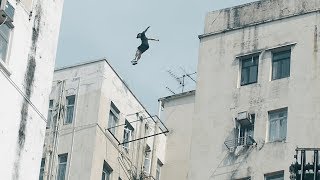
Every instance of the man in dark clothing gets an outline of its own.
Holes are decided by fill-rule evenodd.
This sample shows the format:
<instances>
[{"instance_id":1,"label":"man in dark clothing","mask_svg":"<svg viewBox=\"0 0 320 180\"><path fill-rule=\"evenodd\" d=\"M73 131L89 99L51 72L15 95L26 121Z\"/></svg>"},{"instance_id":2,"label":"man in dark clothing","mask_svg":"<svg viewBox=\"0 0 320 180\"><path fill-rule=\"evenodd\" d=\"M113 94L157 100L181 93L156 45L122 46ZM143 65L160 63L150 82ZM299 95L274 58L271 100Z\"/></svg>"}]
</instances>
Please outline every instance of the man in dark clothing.
<instances>
[{"instance_id":1,"label":"man in dark clothing","mask_svg":"<svg viewBox=\"0 0 320 180\"><path fill-rule=\"evenodd\" d=\"M137 49L134 60L131 61L133 65L136 65L138 61L141 57L142 53L144 53L148 48L149 50L149 47L148 40L159 41L158 39L148 38L147 38L145 34L146 32L150 27L151 26L147 27L142 33L137 34L137 37L135 38L140 38L141 40L141 44Z\"/></svg>"}]
</instances>

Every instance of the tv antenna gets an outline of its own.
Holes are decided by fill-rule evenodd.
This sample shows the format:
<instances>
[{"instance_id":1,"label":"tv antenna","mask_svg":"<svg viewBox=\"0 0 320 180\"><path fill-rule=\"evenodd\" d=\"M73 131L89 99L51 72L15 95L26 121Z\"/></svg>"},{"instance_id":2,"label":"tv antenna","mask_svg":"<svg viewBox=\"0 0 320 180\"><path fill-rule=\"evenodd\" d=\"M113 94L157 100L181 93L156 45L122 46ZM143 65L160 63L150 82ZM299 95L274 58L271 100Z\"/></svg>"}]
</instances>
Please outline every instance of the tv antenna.
<instances>
[{"instance_id":1,"label":"tv antenna","mask_svg":"<svg viewBox=\"0 0 320 180\"><path fill-rule=\"evenodd\" d=\"M187 73L185 69L181 67L179 68L183 71L183 75L179 76L172 72L172 70L167 70L167 71L172 78L176 80L181 87L182 88L181 92L183 93L184 92L187 79L185 78L187 78L191 80L195 83L196 83L196 81L192 76L196 74L196 72L192 73ZM165 88L168 89L171 93L175 94L177 94L173 91L168 87Z\"/></svg>"}]
</instances>

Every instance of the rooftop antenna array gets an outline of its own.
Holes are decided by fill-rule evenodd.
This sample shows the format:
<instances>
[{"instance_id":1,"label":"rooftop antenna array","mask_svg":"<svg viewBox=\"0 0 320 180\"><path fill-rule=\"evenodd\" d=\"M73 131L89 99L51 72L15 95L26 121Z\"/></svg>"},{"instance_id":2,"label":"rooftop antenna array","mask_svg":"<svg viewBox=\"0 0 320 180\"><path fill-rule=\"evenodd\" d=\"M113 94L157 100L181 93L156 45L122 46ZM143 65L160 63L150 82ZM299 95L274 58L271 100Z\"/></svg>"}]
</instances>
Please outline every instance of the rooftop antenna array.
<instances>
[{"instance_id":1,"label":"rooftop antenna array","mask_svg":"<svg viewBox=\"0 0 320 180\"><path fill-rule=\"evenodd\" d=\"M179 85L179 88L181 88L181 93L183 93L184 92L186 83L188 79L194 82L195 84L196 82L196 81L194 77L191 77L197 73L198 72L188 73L184 68L180 67L181 71L182 69L183 74L180 76L176 75L172 70L167 70L167 71L171 77L177 81ZM176 94L173 90L166 86L166 90L167 88L172 94Z\"/></svg>"}]
</instances>

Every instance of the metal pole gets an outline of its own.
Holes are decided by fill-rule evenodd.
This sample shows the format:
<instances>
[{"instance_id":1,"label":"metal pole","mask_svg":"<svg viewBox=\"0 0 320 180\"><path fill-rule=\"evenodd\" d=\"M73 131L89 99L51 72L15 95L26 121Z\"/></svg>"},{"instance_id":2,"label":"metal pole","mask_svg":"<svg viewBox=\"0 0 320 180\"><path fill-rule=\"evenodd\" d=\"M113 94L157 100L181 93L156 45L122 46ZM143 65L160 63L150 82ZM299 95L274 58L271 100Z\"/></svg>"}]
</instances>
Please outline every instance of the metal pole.
<instances>
[{"instance_id":1,"label":"metal pole","mask_svg":"<svg viewBox=\"0 0 320 180\"><path fill-rule=\"evenodd\" d=\"M314 171L313 169L314 173L314 178L312 179L317 180L318 178L318 173L317 175L318 171L319 157L318 150L315 150L314 153Z\"/></svg>"},{"instance_id":2,"label":"metal pole","mask_svg":"<svg viewBox=\"0 0 320 180\"><path fill-rule=\"evenodd\" d=\"M79 76L78 79L77 77L78 81L77 94L75 100L75 107L74 111L75 109L73 120L72 132L72 136L71 149L69 155L69 161L67 171L68 171L67 180L70 179L70 172L71 168L72 156L74 144L74 139L76 123L77 115L78 104L80 88L80 84L81 80Z\"/></svg>"},{"instance_id":3,"label":"metal pole","mask_svg":"<svg viewBox=\"0 0 320 180\"><path fill-rule=\"evenodd\" d=\"M54 163L56 155L56 151L58 138L59 126L59 122L61 106L62 96L63 94L65 81L64 80L60 83L62 83L60 92L58 102L58 110L56 119L53 134L53 145L50 160L50 164L49 169L50 167L47 178L49 180L51 180Z\"/></svg>"},{"instance_id":4,"label":"metal pole","mask_svg":"<svg viewBox=\"0 0 320 180\"><path fill-rule=\"evenodd\" d=\"M300 180L304 180L305 174L305 168L306 158L306 154L305 150L301 150L301 175Z\"/></svg>"}]
</instances>

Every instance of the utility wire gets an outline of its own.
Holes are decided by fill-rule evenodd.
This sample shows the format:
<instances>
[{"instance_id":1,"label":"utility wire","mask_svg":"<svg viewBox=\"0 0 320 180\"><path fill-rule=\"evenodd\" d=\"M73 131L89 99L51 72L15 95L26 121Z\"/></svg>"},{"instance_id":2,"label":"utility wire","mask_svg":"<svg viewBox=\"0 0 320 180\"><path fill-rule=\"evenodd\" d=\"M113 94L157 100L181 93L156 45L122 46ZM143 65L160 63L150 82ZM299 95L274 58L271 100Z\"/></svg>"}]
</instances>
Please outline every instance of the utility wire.
<instances>
[{"instance_id":1,"label":"utility wire","mask_svg":"<svg viewBox=\"0 0 320 180\"><path fill-rule=\"evenodd\" d=\"M41 118L43 121L47 123L47 119L44 116L38 109L25 94L11 78L4 72L2 68L0 68L0 70L1 72L4 76L12 85L19 93L29 104L36 112Z\"/></svg>"}]
</instances>

